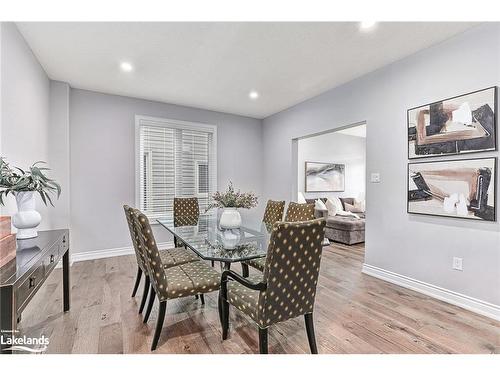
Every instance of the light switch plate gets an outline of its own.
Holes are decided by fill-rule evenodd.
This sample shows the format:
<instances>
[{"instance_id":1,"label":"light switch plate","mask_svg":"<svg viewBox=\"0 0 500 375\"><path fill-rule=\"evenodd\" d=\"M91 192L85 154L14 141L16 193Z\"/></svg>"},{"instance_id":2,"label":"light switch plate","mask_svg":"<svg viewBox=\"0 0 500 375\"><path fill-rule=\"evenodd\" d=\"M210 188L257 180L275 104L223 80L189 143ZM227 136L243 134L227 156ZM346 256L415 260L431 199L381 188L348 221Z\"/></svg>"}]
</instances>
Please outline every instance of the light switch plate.
<instances>
[{"instance_id":1,"label":"light switch plate","mask_svg":"<svg viewBox=\"0 0 500 375\"><path fill-rule=\"evenodd\" d=\"M455 270L463 271L463 258L455 257L453 257L453 261L452 268Z\"/></svg>"},{"instance_id":2,"label":"light switch plate","mask_svg":"<svg viewBox=\"0 0 500 375\"><path fill-rule=\"evenodd\" d=\"M380 173L371 173L370 180L373 183L380 183Z\"/></svg>"}]
</instances>

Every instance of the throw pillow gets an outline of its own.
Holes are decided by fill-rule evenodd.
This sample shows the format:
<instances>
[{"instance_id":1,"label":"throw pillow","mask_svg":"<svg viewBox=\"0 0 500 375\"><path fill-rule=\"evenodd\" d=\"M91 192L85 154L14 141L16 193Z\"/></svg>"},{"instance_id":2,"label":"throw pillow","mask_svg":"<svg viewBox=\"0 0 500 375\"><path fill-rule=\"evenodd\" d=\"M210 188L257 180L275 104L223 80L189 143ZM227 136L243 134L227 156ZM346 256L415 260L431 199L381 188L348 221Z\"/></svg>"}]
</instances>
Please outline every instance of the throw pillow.
<instances>
[{"instance_id":1,"label":"throw pillow","mask_svg":"<svg viewBox=\"0 0 500 375\"><path fill-rule=\"evenodd\" d=\"M327 210L327 208L325 204L321 199L317 199L315 202L315 209L318 210Z\"/></svg>"},{"instance_id":2,"label":"throw pillow","mask_svg":"<svg viewBox=\"0 0 500 375\"><path fill-rule=\"evenodd\" d=\"M361 200L355 199L354 203L354 207L360 211L352 211L355 212L359 212L364 213L366 209L365 206L365 200Z\"/></svg>"},{"instance_id":3,"label":"throw pillow","mask_svg":"<svg viewBox=\"0 0 500 375\"><path fill-rule=\"evenodd\" d=\"M329 199L328 198L325 205L327 208L328 212L328 216L335 216L337 213L337 206Z\"/></svg>"},{"instance_id":4,"label":"throw pillow","mask_svg":"<svg viewBox=\"0 0 500 375\"><path fill-rule=\"evenodd\" d=\"M362 213L365 211L363 211L358 207L355 206L357 205L352 205L348 203L344 203L345 207L345 211L348 211L354 213Z\"/></svg>"}]
</instances>

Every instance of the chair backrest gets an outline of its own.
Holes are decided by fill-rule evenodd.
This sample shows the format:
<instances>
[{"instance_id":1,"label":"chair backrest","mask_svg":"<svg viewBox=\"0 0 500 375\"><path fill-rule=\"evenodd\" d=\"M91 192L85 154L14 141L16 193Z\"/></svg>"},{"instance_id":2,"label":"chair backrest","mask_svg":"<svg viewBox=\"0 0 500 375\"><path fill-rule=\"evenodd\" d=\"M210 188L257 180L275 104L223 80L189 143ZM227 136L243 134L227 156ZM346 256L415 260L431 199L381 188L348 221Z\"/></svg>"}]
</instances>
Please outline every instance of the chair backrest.
<instances>
[{"instance_id":1,"label":"chair backrest","mask_svg":"<svg viewBox=\"0 0 500 375\"><path fill-rule=\"evenodd\" d=\"M284 210L285 205L285 201L278 201L268 200L265 210L262 222L268 226L272 226L275 222L282 221Z\"/></svg>"},{"instance_id":2,"label":"chair backrest","mask_svg":"<svg viewBox=\"0 0 500 375\"><path fill-rule=\"evenodd\" d=\"M144 261L142 251L140 247L139 239L137 235L134 221L133 217L133 213L134 209L127 205L123 206L125 213L125 215L129 229L129 231L131 238L138 266L144 271L146 271L146 267Z\"/></svg>"},{"instance_id":3,"label":"chair backrest","mask_svg":"<svg viewBox=\"0 0 500 375\"><path fill-rule=\"evenodd\" d=\"M274 224L264 270L264 280L267 284L267 289L259 294L259 320L266 327L272 324L290 319L313 311L322 251L322 244L326 223L324 218L301 222L279 222Z\"/></svg>"},{"instance_id":4,"label":"chair backrest","mask_svg":"<svg viewBox=\"0 0 500 375\"><path fill-rule=\"evenodd\" d=\"M188 226L197 225L200 213L199 208L198 198L194 197L190 198L174 198L174 226Z\"/></svg>"},{"instance_id":5,"label":"chair backrest","mask_svg":"<svg viewBox=\"0 0 500 375\"><path fill-rule=\"evenodd\" d=\"M315 217L315 203L307 203L301 204L293 202L290 202L288 206L287 211L285 217L285 222L293 222L313 220Z\"/></svg>"},{"instance_id":6,"label":"chair backrest","mask_svg":"<svg viewBox=\"0 0 500 375\"><path fill-rule=\"evenodd\" d=\"M152 230L148 219L142 212L137 209L133 209L133 217L136 230L143 255L145 264L149 274L151 282L160 300L167 298L167 278Z\"/></svg>"}]
</instances>

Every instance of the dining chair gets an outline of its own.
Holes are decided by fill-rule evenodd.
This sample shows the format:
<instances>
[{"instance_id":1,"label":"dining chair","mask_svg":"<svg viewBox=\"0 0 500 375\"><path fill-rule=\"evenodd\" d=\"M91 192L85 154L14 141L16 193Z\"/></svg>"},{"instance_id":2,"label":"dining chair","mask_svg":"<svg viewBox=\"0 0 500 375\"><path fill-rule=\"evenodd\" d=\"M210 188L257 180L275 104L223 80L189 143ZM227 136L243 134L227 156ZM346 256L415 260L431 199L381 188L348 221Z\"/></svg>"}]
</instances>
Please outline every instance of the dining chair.
<instances>
[{"instance_id":1,"label":"dining chair","mask_svg":"<svg viewBox=\"0 0 500 375\"><path fill-rule=\"evenodd\" d=\"M151 348L152 351L156 349L162 329L166 311L167 301L183 297L200 295L203 303L203 294L220 289L220 274L202 261L197 261L167 268L164 265L148 220L146 216L140 211L135 209L132 214L138 236L138 240L140 244L140 248L143 252L143 256L144 262L150 276L151 283L150 300L146 314L148 318L156 298L159 303L159 311L152 343Z\"/></svg>"},{"instance_id":2,"label":"dining chair","mask_svg":"<svg viewBox=\"0 0 500 375\"><path fill-rule=\"evenodd\" d=\"M220 315L222 327L222 340L227 339L229 328L229 306L231 305L250 317L258 325L260 354L268 353L268 329L271 325L303 315L305 319L306 330L311 353L318 354L315 337L313 319L314 304L322 251L322 244L325 228L325 219L320 219L301 222L278 222L273 225L268 252L263 274L256 275L246 278L231 270L227 270L222 273L219 297Z\"/></svg>"},{"instance_id":3,"label":"dining chair","mask_svg":"<svg viewBox=\"0 0 500 375\"><path fill-rule=\"evenodd\" d=\"M314 204L299 204L294 202L290 202L285 217L285 222L291 222L306 221L315 219L314 210ZM266 258L264 257L250 260L242 263L242 273L244 277L248 277L249 273L249 266L262 272L264 268L266 262ZM284 202L283 207L284 209Z\"/></svg>"},{"instance_id":4,"label":"dining chair","mask_svg":"<svg viewBox=\"0 0 500 375\"><path fill-rule=\"evenodd\" d=\"M145 306L150 286L150 277L144 262L144 258L141 249L132 215L134 209L127 205L123 206L136 258L137 264L137 272L132 294L134 298L138 289L143 273L145 277L144 289L139 309L139 313L142 313ZM166 249L162 249L159 251L163 265L168 268L182 264L201 260L191 251L184 248L179 248Z\"/></svg>"},{"instance_id":5,"label":"dining chair","mask_svg":"<svg viewBox=\"0 0 500 375\"><path fill-rule=\"evenodd\" d=\"M278 201L268 200L263 217L262 222L266 227L271 228L274 223L282 220L285 205L285 201ZM249 266L257 269L261 271L264 270L265 258L259 258L250 260L241 263L243 277L248 277L249 273Z\"/></svg>"},{"instance_id":6,"label":"dining chair","mask_svg":"<svg viewBox=\"0 0 500 375\"><path fill-rule=\"evenodd\" d=\"M199 217L200 213L199 208L198 198L194 197L183 198L175 197L173 205L174 225L175 227L182 226L193 226L198 224ZM178 238L174 236L174 243L176 247L180 246L184 246L182 242Z\"/></svg>"}]
</instances>

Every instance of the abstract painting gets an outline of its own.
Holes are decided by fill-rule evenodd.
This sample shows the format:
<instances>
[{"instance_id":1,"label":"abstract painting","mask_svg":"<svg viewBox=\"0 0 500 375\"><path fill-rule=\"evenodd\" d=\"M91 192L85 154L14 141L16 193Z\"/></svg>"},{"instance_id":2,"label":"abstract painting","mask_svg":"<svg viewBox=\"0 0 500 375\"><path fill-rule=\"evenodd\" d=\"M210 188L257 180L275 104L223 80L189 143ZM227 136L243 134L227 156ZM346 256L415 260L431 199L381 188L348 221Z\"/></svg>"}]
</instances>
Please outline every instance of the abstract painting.
<instances>
[{"instance_id":1,"label":"abstract painting","mask_svg":"<svg viewBox=\"0 0 500 375\"><path fill-rule=\"evenodd\" d=\"M490 221L496 221L496 158L479 158L462 160L412 163L408 164L408 213L412 213L454 217Z\"/></svg>"},{"instance_id":2,"label":"abstract painting","mask_svg":"<svg viewBox=\"0 0 500 375\"><path fill-rule=\"evenodd\" d=\"M339 164L319 162L305 162L305 192L339 192L345 190L345 164Z\"/></svg>"},{"instance_id":3,"label":"abstract painting","mask_svg":"<svg viewBox=\"0 0 500 375\"><path fill-rule=\"evenodd\" d=\"M434 156L496 150L496 86L486 89L447 99L408 110L407 114L408 130L408 158L411 159Z\"/></svg>"}]
</instances>

